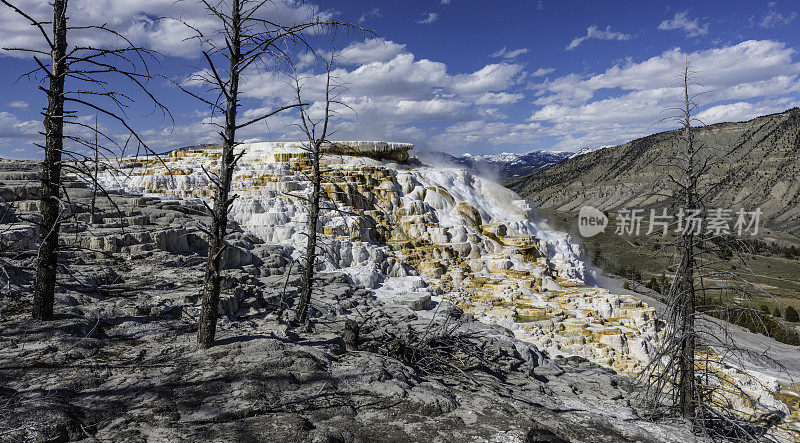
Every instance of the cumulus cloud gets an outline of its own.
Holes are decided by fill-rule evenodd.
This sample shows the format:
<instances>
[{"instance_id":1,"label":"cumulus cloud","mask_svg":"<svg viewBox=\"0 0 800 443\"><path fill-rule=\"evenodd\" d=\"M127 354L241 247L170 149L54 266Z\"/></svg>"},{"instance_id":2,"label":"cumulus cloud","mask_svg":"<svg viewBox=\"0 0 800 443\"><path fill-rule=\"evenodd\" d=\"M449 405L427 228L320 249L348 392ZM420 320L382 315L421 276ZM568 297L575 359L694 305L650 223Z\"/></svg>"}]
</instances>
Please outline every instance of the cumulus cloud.
<instances>
[{"instance_id":1,"label":"cumulus cloud","mask_svg":"<svg viewBox=\"0 0 800 443\"><path fill-rule=\"evenodd\" d=\"M217 23L200 7L186 7L186 2L177 2L173 0L72 0L69 5L70 25L75 27L104 23L114 30L121 33L135 44L156 50L166 55L194 58L200 56L198 40L186 40L194 34L188 27L176 20L169 19L159 20L158 17L177 17L200 30L209 34L217 27ZM44 44L38 31L22 19L11 8L0 8L0 47L19 47L43 49ZM267 18L277 23L290 24L308 21L316 17L325 20L333 18L332 13L321 10L317 5L291 0L280 0L273 3L269 2L258 11L257 18ZM70 35L71 44L101 47L114 47L123 43L110 35L90 30L76 30ZM42 20L52 19L52 9L47 1L23 1L23 10L34 18ZM0 54L23 56L15 54L0 50Z\"/></svg>"},{"instance_id":2,"label":"cumulus cloud","mask_svg":"<svg viewBox=\"0 0 800 443\"><path fill-rule=\"evenodd\" d=\"M37 136L41 126L41 122L35 121L22 121L15 115L11 113L3 111L0 111L0 140L8 141L9 140L18 140L27 139L29 140Z\"/></svg>"},{"instance_id":3,"label":"cumulus cloud","mask_svg":"<svg viewBox=\"0 0 800 443\"><path fill-rule=\"evenodd\" d=\"M402 52L390 60L365 63L351 70L340 68L332 73L346 89L345 95L375 98L386 97L415 100L425 100L435 96L446 98L462 98L472 96L477 97L487 92L502 92L515 84L522 71L522 65L505 63L489 64L472 73L449 74L446 64L425 59L417 60L412 53ZM252 72L247 75L247 87L241 92L244 96L253 98L266 99L273 97L280 101L290 98L291 92L286 86L286 77L276 73L260 73ZM323 93L324 78L322 74L306 74L307 90Z\"/></svg>"},{"instance_id":4,"label":"cumulus cloud","mask_svg":"<svg viewBox=\"0 0 800 443\"><path fill-rule=\"evenodd\" d=\"M396 43L392 41L385 41L377 38L373 38L351 44L338 52L338 62L354 65L375 62L384 62L392 59L405 50L405 45Z\"/></svg>"},{"instance_id":5,"label":"cumulus cloud","mask_svg":"<svg viewBox=\"0 0 800 443\"><path fill-rule=\"evenodd\" d=\"M691 20L688 16L688 11L681 11L676 13L672 19L663 20L658 27L659 30L680 30L684 32L688 38L693 38L708 34L709 27L709 23L700 24L699 19L695 18Z\"/></svg>"},{"instance_id":6,"label":"cumulus cloud","mask_svg":"<svg viewBox=\"0 0 800 443\"><path fill-rule=\"evenodd\" d=\"M532 85L538 96L535 103L541 107L533 112L528 121L543 123L542 132L559 140L557 148L572 149L593 145L605 145L619 143L663 129L670 129L669 122L653 125L666 115L662 110L675 105L681 94L680 87L676 85L680 69L685 59L689 58L700 82L704 85L703 101L708 107L699 115L705 123L753 118L758 115L784 110L800 100L800 65L794 59L795 51L783 43L766 40L762 41L746 41L736 45L688 53L676 48L639 62L630 59L615 65L598 74L586 76L571 74ZM601 99L597 99L599 91L604 91Z\"/></svg>"},{"instance_id":7,"label":"cumulus cloud","mask_svg":"<svg viewBox=\"0 0 800 443\"><path fill-rule=\"evenodd\" d=\"M715 106L708 108L697 114L697 119L706 124L711 124L723 122L740 121L745 121L755 117L769 114L785 110L792 107L797 106L800 102L797 98L783 97L782 98L763 100L753 103L743 101Z\"/></svg>"},{"instance_id":8,"label":"cumulus cloud","mask_svg":"<svg viewBox=\"0 0 800 443\"><path fill-rule=\"evenodd\" d=\"M574 38L566 48L568 50L572 50L576 48L585 41L590 39L611 40L619 40L621 41L628 40L632 37L628 34L612 31L610 26L607 26L605 30L601 29L596 25L593 25L587 28L587 35Z\"/></svg>"},{"instance_id":9,"label":"cumulus cloud","mask_svg":"<svg viewBox=\"0 0 800 443\"><path fill-rule=\"evenodd\" d=\"M336 138L384 138L422 143L446 150L480 148L487 146L533 144L562 149L615 144L670 127L653 123L665 116L661 110L673 105L681 92L674 85L685 57L689 57L708 93L701 97L705 105L697 116L707 123L746 119L800 105L800 69L794 48L769 39L691 52L676 47L646 59L623 59L596 73L563 73L547 66L529 70L517 61L529 49L505 47L491 54L495 62L456 72L440 61L418 58L402 43L372 39L358 40L339 51L339 66L333 74L342 87L339 99L352 109L341 107L335 119ZM188 10L171 0L71 0L73 25L102 21L132 37L134 42L164 52L167 56L196 57L198 48L180 41L188 35L186 28L174 21L154 21L154 17L179 15L202 29L211 29L213 22L202 11ZM243 117L254 117L294 100L286 76L274 71L251 71L245 73L242 84ZM191 115L174 129L153 129L141 132L149 143L158 147L217 142L219 137L211 119ZM243 139L297 139L296 115L289 111L240 131ZM299 54L297 66L304 78L304 96L311 102L311 114L321 112L325 80L313 54ZM37 121L23 121L10 112L0 112L0 140L15 147L36 138L41 124ZM0 46L29 46L37 35L6 8L0 10ZM683 31L689 38L708 34L709 24L680 12L660 24L658 29ZM332 18L333 14L305 2L285 0L289 6L279 18L286 23L314 16ZM590 26L584 36L575 37L567 48L575 49L590 39L627 40L633 36L604 27ZM765 16L754 19L753 26L773 27L794 21L796 16L770 3ZM80 44L111 44L76 32ZM528 102L532 108L518 121L511 112ZM47 5L43 2L28 2L34 14L42 14ZM419 23L433 23L440 17L431 11L420 18ZM378 8L364 12L364 20L380 15ZM26 102L10 102L7 108L26 109Z\"/></svg>"},{"instance_id":10,"label":"cumulus cloud","mask_svg":"<svg viewBox=\"0 0 800 443\"><path fill-rule=\"evenodd\" d=\"M511 85L513 81L523 69L522 65L518 64L513 64L502 63L498 64L490 64L471 74L460 74L453 77L449 88L456 92L466 94L479 94L486 91L500 91L505 89Z\"/></svg>"},{"instance_id":11,"label":"cumulus cloud","mask_svg":"<svg viewBox=\"0 0 800 443\"><path fill-rule=\"evenodd\" d=\"M342 86L340 100L352 109L341 107L336 118L337 136L395 138L426 141L443 126L463 121L502 119L507 118L498 108L518 102L524 98L520 83L525 74L522 65L512 61L525 50L506 50L498 62L479 66L474 70L450 72L445 64L438 61L417 58L401 43L366 38L339 50L339 66L333 74ZM73 0L70 5L74 25L103 22L130 37L134 43L158 50L171 57L196 57L198 48L181 41L190 35L183 25L173 20L156 21L154 17L179 16L203 30L212 29L214 22L198 8L188 8L171 0L134 0L123 2L111 0ZM288 77L276 71L253 70L243 73L241 94L244 118L253 117L294 100ZM173 128L155 128L139 131L148 143L161 148L216 142L218 137L212 118L190 113L181 115L184 120ZM297 54L296 67L304 78L303 94L311 103L311 113L320 112L324 90L324 77L313 53ZM296 116L289 111L242 130L240 137L282 139L299 137L294 127ZM29 28L6 9L0 9L0 45L28 46L38 38ZM0 137L35 136L39 123L19 121L12 113L0 114ZM289 7L279 18L281 22L291 22L313 16L330 19L331 14L305 2L284 0ZM47 2L30 2L31 14L42 18L46 17ZM75 32L76 44L113 45ZM440 17L435 13L426 13L419 22L432 23ZM364 12L366 19L381 14L377 9ZM183 81L185 87L202 88L197 82Z\"/></svg>"},{"instance_id":12,"label":"cumulus cloud","mask_svg":"<svg viewBox=\"0 0 800 443\"><path fill-rule=\"evenodd\" d=\"M783 43L769 40L750 40L735 45L701 51L687 54L679 48L672 49L638 63L628 59L611 67L603 73L587 77L573 74L532 86L536 89L546 90L549 94L536 100L541 105L557 102L566 103L582 103L592 98L595 92L602 89L645 90L653 89L675 84L677 67L682 66L686 57L690 57L704 84L710 91L759 80L771 79L777 76L797 73L798 66L793 60L794 50Z\"/></svg>"},{"instance_id":13,"label":"cumulus cloud","mask_svg":"<svg viewBox=\"0 0 800 443\"><path fill-rule=\"evenodd\" d=\"M427 13L423 13L423 14L421 19L416 21L416 23L421 24L431 24L437 21L439 17L438 13L433 12L429 12Z\"/></svg>"},{"instance_id":14,"label":"cumulus cloud","mask_svg":"<svg viewBox=\"0 0 800 443\"><path fill-rule=\"evenodd\" d=\"M521 48L513 50L507 50L505 46L503 48L491 54L490 53L490 57L499 58L509 59L513 59L521 55L525 54L529 52L529 48Z\"/></svg>"},{"instance_id":15,"label":"cumulus cloud","mask_svg":"<svg viewBox=\"0 0 800 443\"><path fill-rule=\"evenodd\" d=\"M595 74L568 74L550 78L555 69L544 67L528 73L521 64L506 62L488 64L471 72L451 72L445 63L417 58L401 45L387 41L384 48L371 39L354 43L343 50L364 63L342 66L333 73L345 88L339 98L353 110L341 108L336 120L337 138L385 138L409 141L443 150L485 149L489 146L530 144L568 150L591 146L613 145L672 127L669 123L655 123L667 115L661 111L674 105L682 93L676 83L685 58L691 59L706 92L699 117L706 123L745 119L786 109L800 103L800 69L794 49L784 43L769 40L747 41L733 45L691 52L676 47L644 60L624 59ZM248 73L243 94L250 102L259 101L263 109L252 108L244 114L254 116L291 99L286 77L276 73ZM312 113L321 111L324 76L310 67L304 75L304 92L312 104ZM270 135L250 127L248 136L281 139L292 138L292 115L288 113L269 122ZM532 95L534 108L526 121L520 122L502 112L503 107L521 103L527 96L520 83L524 80L533 81L526 93ZM204 128L183 128L187 135Z\"/></svg>"},{"instance_id":16,"label":"cumulus cloud","mask_svg":"<svg viewBox=\"0 0 800 443\"><path fill-rule=\"evenodd\" d=\"M382 43L378 39L354 43L341 51L364 63L358 65L343 65L331 73L343 87L338 99L348 106L340 108L336 123L340 136L384 138L401 135L405 140L429 140L431 125L437 122L448 123L479 119L500 119L507 118L495 107L516 103L524 98L524 94L516 91L524 74L522 65L507 62L488 64L472 72L449 73L446 64L425 59L418 59L401 45L391 42ZM244 112L245 116L254 115L292 100L292 89L286 86L288 78L277 73L249 72L245 76L246 87L242 91L242 97L263 102L263 109L254 109ZM310 112L321 112L324 92L324 73L310 69L302 74L303 94L312 103Z\"/></svg>"}]
</instances>

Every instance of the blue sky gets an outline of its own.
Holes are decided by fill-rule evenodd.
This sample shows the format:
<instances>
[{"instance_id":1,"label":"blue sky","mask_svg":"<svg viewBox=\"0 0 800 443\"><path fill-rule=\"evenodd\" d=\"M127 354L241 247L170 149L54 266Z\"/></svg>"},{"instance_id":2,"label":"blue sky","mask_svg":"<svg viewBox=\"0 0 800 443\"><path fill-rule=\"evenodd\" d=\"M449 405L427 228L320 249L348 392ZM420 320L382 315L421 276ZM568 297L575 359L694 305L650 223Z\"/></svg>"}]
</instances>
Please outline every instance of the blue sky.
<instances>
[{"instance_id":1,"label":"blue sky","mask_svg":"<svg viewBox=\"0 0 800 443\"><path fill-rule=\"evenodd\" d=\"M366 38L357 32L336 40L336 49L341 51L337 77L346 88L341 97L355 112L344 110L336 120L337 138L409 141L425 148L453 153L524 152L537 149L570 150L616 144L670 127L669 123L656 123L680 95L675 85L683 59L689 56L706 91L699 116L706 123L746 119L800 105L799 6L796 2L724 1L697 2L512 0L491 2L473 0L385 1L363 2L335 1L287 5L279 14L290 21L315 15L358 23L375 31L381 39ZM182 83L202 65L197 48L181 40L186 31L174 23L152 22L152 17L180 15L200 23L205 21L192 1L177 4L171 0L71 0L73 23L106 22L139 43L166 55L157 71ZM0 156L37 158L41 110L46 101L35 81L16 78L33 66L31 61L0 50ZM128 114L132 124L156 150L218 141L204 108L164 80L154 80L151 87L170 108L176 123L170 126L158 115L148 115L151 106L133 105ZM259 109L270 109L290 101L285 76L275 72L248 74L242 101L244 115L256 115ZM38 46L37 35L6 8L0 9L0 46ZM288 112L241 132L242 139L295 139L295 115ZM312 98L319 93L320 69L301 53L296 53ZM33 14L45 14L46 0L17 0L17 4ZM322 52L331 49L330 39L321 36L314 41ZM122 139L125 132L111 123L100 122ZM93 121L93 115L81 114L84 121Z\"/></svg>"}]
</instances>

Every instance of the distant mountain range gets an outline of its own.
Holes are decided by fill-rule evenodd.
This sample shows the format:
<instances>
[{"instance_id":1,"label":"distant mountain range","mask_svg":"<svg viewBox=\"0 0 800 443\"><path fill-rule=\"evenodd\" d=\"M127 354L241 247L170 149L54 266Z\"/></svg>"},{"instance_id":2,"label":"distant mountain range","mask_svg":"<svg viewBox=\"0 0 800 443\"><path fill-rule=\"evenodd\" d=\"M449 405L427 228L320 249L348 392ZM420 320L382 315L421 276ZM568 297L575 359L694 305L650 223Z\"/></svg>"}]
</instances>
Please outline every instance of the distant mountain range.
<instances>
[{"instance_id":1,"label":"distant mountain range","mask_svg":"<svg viewBox=\"0 0 800 443\"><path fill-rule=\"evenodd\" d=\"M760 117L746 122L715 124L695 129L696 139L708 147L707 151L718 155L728 152L723 162L716 162L706 176L710 184L716 185L707 200L711 208L755 210L761 208L770 225L776 229L795 234L800 233L800 131L800 109L794 108L784 112ZM571 158L527 176L510 178L504 183L542 208L563 212L575 212L585 205L612 211L624 208L643 208L657 206L663 198L653 196L653 185L664 181L667 173L662 160L670 156L680 145L678 131L668 131L641 138L621 145L600 150Z\"/></svg>"},{"instance_id":2,"label":"distant mountain range","mask_svg":"<svg viewBox=\"0 0 800 443\"><path fill-rule=\"evenodd\" d=\"M563 161L595 150L598 148L585 148L577 152L561 151L545 151L541 150L528 152L523 154L511 153L480 155L465 154L457 157L441 152L425 152L417 153L422 161L434 164L447 164L461 166L472 170L481 175L504 179L532 174L550 167Z\"/></svg>"}]
</instances>

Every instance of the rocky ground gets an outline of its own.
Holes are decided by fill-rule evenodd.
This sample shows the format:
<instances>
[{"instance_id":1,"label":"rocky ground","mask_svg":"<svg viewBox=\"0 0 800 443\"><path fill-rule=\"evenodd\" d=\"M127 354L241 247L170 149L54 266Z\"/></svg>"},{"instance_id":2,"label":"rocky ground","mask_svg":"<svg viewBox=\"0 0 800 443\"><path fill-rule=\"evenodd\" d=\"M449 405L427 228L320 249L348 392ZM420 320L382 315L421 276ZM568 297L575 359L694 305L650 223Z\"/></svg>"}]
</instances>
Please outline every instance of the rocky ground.
<instances>
[{"instance_id":1,"label":"rocky ground","mask_svg":"<svg viewBox=\"0 0 800 443\"><path fill-rule=\"evenodd\" d=\"M290 327L287 322L300 280L284 251L233 228L220 311L217 346L199 352L194 345L205 244L200 228L206 219L199 207L119 194L98 198L99 218L89 224L90 190L77 182L68 182L62 260L56 299L56 319L46 323L30 320L32 265L35 254L35 231L30 224L36 209L36 173L31 162L0 162L0 262L2 266L0 301L0 441L541 441L545 442L694 441L684 424L645 421L636 407L637 389L633 381L580 358L552 359L504 329L480 324L448 302L410 307L382 299L339 274L323 274L315 293L312 330ZM359 325L358 347L346 346L342 338L347 319Z\"/></svg>"}]
</instances>

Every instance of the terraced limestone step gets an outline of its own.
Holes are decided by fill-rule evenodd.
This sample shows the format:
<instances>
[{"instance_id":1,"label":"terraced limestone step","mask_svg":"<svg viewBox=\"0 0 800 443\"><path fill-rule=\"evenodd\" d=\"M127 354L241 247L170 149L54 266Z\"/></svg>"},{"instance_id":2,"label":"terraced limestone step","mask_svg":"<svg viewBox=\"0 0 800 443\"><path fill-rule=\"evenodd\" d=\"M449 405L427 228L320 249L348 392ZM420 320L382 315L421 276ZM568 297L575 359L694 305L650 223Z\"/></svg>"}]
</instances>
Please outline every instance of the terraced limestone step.
<instances>
[{"instance_id":1,"label":"terraced limestone step","mask_svg":"<svg viewBox=\"0 0 800 443\"><path fill-rule=\"evenodd\" d=\"M531 219L528 208L514 202L520 197L501 186L461 170L441 170L411 163L403 164L411 145L370 143L342 145L336 155L323 156L324 168L328 170L324 186L326 206L336 208L323 211L319 225L327 253L318 267L323 270L341 270L354 282L375 290L380 297L407 299L414 308L424 308L430 299L448 299L488 323L498 323L516 330L518 335L533 342L546 343L554 354L580 355L623 370L635 368L644 357L635 343L652 339L653 318L621 306L629 300L584 285L587 271L579 252L566 234L557 233ZM301 197L309 192L309 159L297 143L262 143L241 145L242 157L233 176L233 192L240 196L231 207L231 218L245 230L267 242L284 246L298 258L305 246L305 223L307 212ZM202 148L173 152L161 161L140 159L119 161L127 175L102 174L103 186L124 192L191 201L210 197L212 188L203 170L213 169L219 150ZM551 323L533 323L526 321L538 315L545 316ZM161 203L164 208L176 203Z\"/></svg>"}]
</instances>

